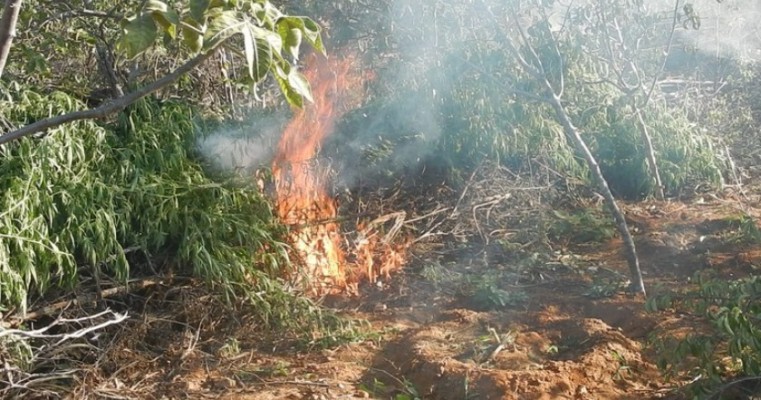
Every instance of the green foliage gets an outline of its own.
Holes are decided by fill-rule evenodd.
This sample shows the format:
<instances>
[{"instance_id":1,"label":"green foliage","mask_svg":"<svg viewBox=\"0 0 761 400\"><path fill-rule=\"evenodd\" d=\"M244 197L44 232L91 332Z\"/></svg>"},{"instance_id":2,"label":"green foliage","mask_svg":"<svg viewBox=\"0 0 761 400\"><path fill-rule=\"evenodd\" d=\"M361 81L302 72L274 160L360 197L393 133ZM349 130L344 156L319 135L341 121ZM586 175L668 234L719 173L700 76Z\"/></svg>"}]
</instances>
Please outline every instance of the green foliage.
<instances>
[{"instance_id":1,"label":"green foliage","mask_svg":"<svg viewBox=\"0 0 761 400\"><path fill-rule=\"evenodd\" d=\"M289 55L297 61L302 42L307 42L318 51L325 53L319 27L311 18L285 15L267 0L247 0L225 1L191 0L171 6L160 0L150 0L145 2L140 12L122 21L122 34L116 45L129 59L133 59L153 46L162 34L165 42L177 41L194 53L208 51L223 43L228 43L227 39L238 34L243 42L243 54L246 61L248 80L252 83L260 83L267 75L271 71L290 104L302 106L304 98L311 100L309 84L285 56ZM240 49L233 45L233 51Z\"/></svg>"},{"instance_id":2,"label":"green foliage","mask_svg":"<svg viewBox=\"0 0 761 400\"><path fill-rule=\"evenodd\" d=\"M652 104L644 116L657 151L658 165L665 191L669 193L677 193L683 189L693 187L700 183L706 183L717 188L722 180L721 170L723 166L713 146L714 141L708 136L690 128L691 124L684 115L675 113L662 105ZM602 171L614 192L621 197L632 199L642 198L654 193L655 183L646 161L645 149L636 122L636 117L628 106L617 110L601 109L598 116L588 116L590 129L595 134L591 138L591 145L595 152ZM593 122L597 117L599 122Z\"/></svg>"},{"instance_id":3,"label":"green foliage","mask_svg":"<svg viewBox=\"0 0 761 400\"><path fill-rule=\"evenodd\" d=\"M648 300L647 307L649 311L656 312L661 309L671 308L696 313L705 317L708 323L704 329L695 331L686 337L668 337L657 340L654 345L660 357L658 364L667 376L676 376L685 373L698 379L693 387L696 394L703 395L715 392L725 380L746 376L753 377L761 375L761 322L758 317L761 313L761 277L756 276L738 280L729 281L698 274L696 278L697 287L685 293L666 293Z\"/></svg>"},{"instance_id":4,"label":"green foliage","mask_svg":"<svg viewBox=\"0 0 761 400\"><path fill-rule=\"evenodd\" d=\"M589 288L584 292L584 296L594 299L608 298L620 292L625 291L629 284L628 280L617 277L615 278L595 278Z\"/></svg>"},{"instance_id":5,"label":"green foliage","mask_svg":"<svg viewBox=\"0 0 761 400\"><path fill-rule=\"evenodd\" d=\"M540 99L548 94L519 64L508 43L521 47L513 22L514 13L526 16L520 21L551 83L558 88L563 81L563 104L590 147L614 193L631 199L651 195L655 190L654 179L646 161L646 152L632 104L639 104L653 140L666 192L676 193L699 183L719 184L724 163L716 156L712 139L688 120L687 113L674 111L665 104L656 86L655 94L645 106L643 91L617 87L611 63L622 69L632 60L638 71L638 77L623 76L648 89L651 77L658 75L663 55L663 42L670 30L662 24L663 15L640 4L625 5L614 1L604 1L606 18L619 22L623 43L614 43L617 52L609 62L603 60L609 50L604 44L605 34L591 24L599 18L597 9L585 4L573 5L562 28L548 25L537 2L501 2L490 0L485 3L495 16L466 2L446 1L433 5L417 2L387 10L393 31L373 33L389 42L383 51L400 56L392 62L381 66L372 100L347 118L340 127L337 143L356 143L356 157L349 153L348 170L364 171L366 177L385 176L422 160L426 169L445 170L455 183L462 183L463 175L486 157L515 168L528 167L536 160L574 181L590 183L588 169L566 137L553 109ZM372 168L366 165L367 152L374 155ZM624 47L643 50L620 53ZM437 21L433 24L413 23L414 21ZM340 159L347 158L345 145ZM519 48L528 57L528 47Z\"/></svg>"},{"instance_id":6,"label":"green foliage","mask_svg":"<svg viewBox=\"0 0 761 400\"><path fill-rule=\"evenodd\" d=\"M476 278L469 278L460 289L461 293L474 308L478 310L489 310L502 309L520 304L526 300L527 296L525 292L518 290L509 291L502 288L505 280L496 274L486 274Z\"/></svg>"},{"instance_id":7,"label":"green foliage","mask_svg":"<svg viewBox=\"0 0 761 400\"><path fill-rule=\"evenodd\" d=\"M553 210L552 215L555 220L549 224L548 231L548 236L555 240L570 241L574 243L602 242L613 237L616 233L616 229L613 221L603 213L601 209L588 208L590 209L582 209L571 212L567 212L559 210Z\"/></svg>"},{"instance_id":8,"label":"green foliage","mask_svg":"<svg viewBox=\"0 0 761 400\"><path fill-rule=\"evenodd\" d=\"M234 88L241 93L256 95L261 87L274 93L279 86L290 104L303 105L303 98L310 99L309 86L296 67L302 45L307 44L320 53L325 53L320 26L310 18L285 14L267 0L210 1L206 0L143 1L79 0L62 2L53 0L25 0L21 12L17 37L12 48L7 73L13 81L28 83L36 87L54 88L97 103L113 95L115 85L130 90L148 79L154 80L174 69L191 55L211 51L221 44L225 51L222 55L223 64L198 66L196 73L184 78L180 91L183 97L209 106L208 92L218 87ZM261 82L271 76L277 85Z\"/></svg>"},{"instance_id":9,"label":"green foliage","mask_svg":"<svg viewBox=\"0 0 761 400\"><path fill-rule=\"evenodd\" d=\"M290 289L279 280L260 270L252 270L251 274L254 284L248 282L235 285L236 294L247 303L260 319L261 325L266 328L287 335L292 335L286 339L294 339L300 347L311 349L333 347L337 345L364 340L377 336L370 326L362 321L354 321L343 318L338 315L319 306L313 301L297 291Z\"/></svg>"},{"instance_id":10,"label":"green foliage","mask_svg":"<svg viewBox=\"0 0 761 400\"><path fill-rule=\"evenodd\" d=\"M414 384L414 383L405 378L402 380L388 374L389 376L399 387L393 397L389 397L393 400L420 400L422 398ZM382 381L376 378L374 378L370 387L364 384L360 385L360 390L361 390L375 397L382 396L390 391L387 385Z\"/></svg>"},{"instance_id":11,"label":"green foliage","mask_svg":"<svg viewBox=\"0 0 761 400\"><path fill-rule=\"evenodd\" d=\"M106 272L121 280L129 278L131 267L124 249L136 250L149 254L165 253L179 266L230 289L230 284L254 278L257 270L274 271L283 266L284 250L277 240L280 229L273 219L268 203L255 189L216 182L207 176L191 154L198 126L194 125L194 114L188 107L178 103L147 100L136 104L112 126L102 127L89 120L51 129L43 139L27 138L0 149L0 185L6 189L1 193L0 236L0 302L4 307L25 305L31 290L44 291L52 282L70 287L76 283L83 271ZM21 90L7 93L2 104L3 118L14 125L83 108L82 104L61 93L43 96L31 91Z\"/></svg>"},{"instance_id":12,"label":"green foliage","mask_svg":"<svg viewBox=\"0 0 761 400\"><path fill-rule=\"evenodd\" d=\"M761 230L758 226L755 219L751 216L746 214L743 214L730 221L731 225L737 229L730 234L729 241L740 244L757 244L761 243Z\"/></svg>"}]
</instances>

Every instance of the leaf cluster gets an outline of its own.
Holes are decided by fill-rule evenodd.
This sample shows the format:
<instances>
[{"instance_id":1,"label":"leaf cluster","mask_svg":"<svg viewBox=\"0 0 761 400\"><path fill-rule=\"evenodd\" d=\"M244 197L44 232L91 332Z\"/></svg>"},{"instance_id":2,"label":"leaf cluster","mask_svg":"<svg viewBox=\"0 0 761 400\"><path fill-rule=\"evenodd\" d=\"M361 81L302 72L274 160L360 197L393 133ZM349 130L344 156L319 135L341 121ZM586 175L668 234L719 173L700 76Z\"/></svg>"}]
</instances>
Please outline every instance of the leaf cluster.
<instances>
[{"instance_id":1,"label":"leaf cluster","mask_svg":"<svg viewBox=\"0 0 761 400\"><path fill-rule=\"evenodd\" d=\"M706 329L696 331L684 337L669 337L657 340L654 345L659 349L659 367L669 376L676 376L683 373L696 377L697 381L692 388L698 395L714 394L726 381L742 377L755 377L761 374L761 277L755 276L737 280L726 280L699 273L696 277L696 288L686 293L666 293L648 300L647 306L649 311L654 312L664 309L673 308L699 314L705 318L708 324Z\"/></svg>"},{"instance_id":2,"label":"leaf cluster","mask_svg":"<svg viewBox=\"0 0 761 400\"><path fill-rule=\"evenodd\" d=\"M336 143L357 143L338 157L350 164L343 169L362 171L366 177L406 171L421 159L428 169L438 168L449 172L454 181L487 158L515 168L528 167L535 159L577 182L589 182L589 170L570 145L551 107L540 100L545 90L520 67L508 43L521 44L514 25L521 22L532 48L520 47L521 55L535 52L554 87L563 87L563 104L592 150L615 194L633 199L651 195L656 189L632 104L638 104L652 135L666 191L675 194L698 183L719 184L724 163L715 155L713 139L681 113L675 112L656 94L646 103L644 99L652 77L658 73L668 29L664 11L653 11L639 2L600 1L601 6L581 5L568 10L562 19L548 17L554 6L512 2L508 4L487 0L485 9L461 2L416 3L389 9L388 25L394 28L379 36L391 38L385 50L393 61L379 69L373 99L340 125ZM619 21L620 39L607 45L596 31L601 21ZM365 154L371 154L372 168L367 167ZM610 65L620 66L620 80ZM428 22L404 24L405 20ZM632 61L637 69L626 67Z\"/></svg>"},{"instance_id":3,"label":"leaf cluster","mask_svg":"<svg viewBox=\"0 0 761 400\"><path fill-rule=\"evenodd\" d=\"M259 83L271 72L290 103L301 107L304 98L311 100L309 84L293 64L298 59L302 42L308 43L318 51L324 52L320 27L310 18L285 15L267 0L190 0L170 6L166 1L148 0L136 15L127 18L122 21L122 34L116 46L131 60L155 45L160 36L167 43L178 41L193 53L208 51L216 48L234 36L239 36L243 43L241 52L240 46L227 46L238 53L246 60L248 81L253 84Z\"/></svg>"},{"instance_id":4,"label":"leaf cluster","mask_svg":"<svg viewBox=\"0 0 761 400\"><path fill-rule=\"evenodd\" d=\"M91 121L82 121L50 130L44 138L26 138L0 149L0 185L5 189L0 196L0 305L25 307L32 293L42 294L51 284L73 287L86 275L107 273L122 281L132 276L128 252L146 256L165 255L180 269L189 271L230 290L233 283L246 282L255 270L273 271L284 266L285 252L278 239L281 230L273 218L269 205L255 188L237 186L211 179L194 158L194 139L201 127L191 108L180 103L145 100L134 105L112 125L101 126ZM49 115L83 108L83 104L60 92L45 96L30 90L6 91L2 106L2 118L12 124L20 124Z\"/></svg>"}]
</instances>

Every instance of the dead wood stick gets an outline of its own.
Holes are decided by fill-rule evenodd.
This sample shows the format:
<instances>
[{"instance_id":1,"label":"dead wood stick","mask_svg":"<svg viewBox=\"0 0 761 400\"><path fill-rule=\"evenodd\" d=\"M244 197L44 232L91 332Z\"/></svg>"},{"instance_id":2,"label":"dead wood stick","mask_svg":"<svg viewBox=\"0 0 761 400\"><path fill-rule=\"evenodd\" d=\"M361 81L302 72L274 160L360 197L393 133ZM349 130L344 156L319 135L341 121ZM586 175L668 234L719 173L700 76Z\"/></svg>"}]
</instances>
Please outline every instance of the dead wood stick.
<instances>
[{"instance_id":1,"label":"dead wood stick","mask_svg":"<svg viewBox=\"0 0 761 400\"><path fill-rule=\"evenodd\" d=\"M327 387L331 386L329 384L324 382L308 381L289 380L287 381L264 381L252 384L257 385L303 385L310 386Z\"/></svg>"},{"instance_id":2,"label":"dead wood stick","mask_svg":"<svg viewBox=\"0 0 761 400\"><path fill-rule=\"evenodd\" d=\"M51 316L71 306L96 302L99 299L111 297L163 283L167 278L155 277L152 277L130 282L126 285L105 289L95 293L90 293L79 296L73 299L60 301L25 314L25 315L11 317L9 321L4 321L0 322L0 326L5 328L17 326L24 322L38 319L42 317Z\"/></svg>"},{"instance_id":3,"label":"dead wood stick","mask_svg":"<svg viewBox=\"0 0 761 400\"><path fill-rule=\"evenodd\" d=\"M409 219L405 220L405 224L410 224L418 221L424 219L434 216L443 212L446 212L450 210L449 206L444 208L441 208L433 211L424 215Z\"/></svg>"},{"instance_id":4,"label":"dead wood stick","mask_svg":"<svg viewBox=\"0 0 761 400\"><path fill-rule=\"evenodd\" d=\"M458 208L466 194L469 188L473 182L473 180L476 174L480 169L480 167L475 169L474 170L469 179L466 185L458 199L458 200L453 209L451 215L450 213L450 218L454 218L457 214Z\"/></svg>"}]
</instances>

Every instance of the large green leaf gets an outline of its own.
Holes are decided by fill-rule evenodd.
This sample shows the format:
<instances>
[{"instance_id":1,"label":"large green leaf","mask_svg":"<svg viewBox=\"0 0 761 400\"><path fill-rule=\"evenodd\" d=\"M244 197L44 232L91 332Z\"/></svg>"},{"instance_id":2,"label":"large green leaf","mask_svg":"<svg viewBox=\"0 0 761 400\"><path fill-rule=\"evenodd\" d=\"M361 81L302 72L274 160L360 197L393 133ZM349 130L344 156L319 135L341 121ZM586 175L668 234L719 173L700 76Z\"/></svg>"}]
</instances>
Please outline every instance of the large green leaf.
<instances>
[{"instance_id":1,"label":"large green leaf","mask_svg":"<svg viewBox=\"0 0 761 400\"><path fill-rule=\"evenodd\" d=\"M288 82L293 91L302 97L312 102L313 100L311 93L310 85L305 76L298 72L296 68L293 68L288 75Z\"/></svg>"},{"instance_id":2,"label":"large green leaf","mask_svg":"<svg viewBox=\"0 0 761 400\"><path fill-rule=\"evenodd\" d=\"M280 54L282 51L283 45L283 41L280 35L272 31L258 27L254 25L249 25L254 37L254 38L263 40L265 42L270 46L275 53Z\"/></svg>"},{"instance_id":3,"label":"large green leaf","mask_svg":"<svg viewBox=\"0 0 761 400\"><path fill-rule=\"evenodd\" d=\"M257 51L251 30L247 27L244 29L242 29L242 33L244 40L244 49L249 75L254 80L255 72L255 67L256 51Z\"/></svg>"},{"instance_id":4,"label":"large green leaf","mask_svg":"<svg viewBox=\"0 0 761 400\"><path fill-rule=\"evenodd\" d=\"M273 60L273 48L267 41L262 38L257 36L256 29L261 29L249 24L241 30L244 38L244 48L247 65L250 78L255 82L261 81L268 73Z\"/></svg>"},{"instance_id":5,"label":"large green leaf","mask_svg":"<svg viewBox=\"0 0 761 400\"><path fill-rule=\"evenodd\" d=\"M233 10L221 10L216 8L211 10L206 14L209 19L208 28L205 35L207 45L210 43L215 43L241 31L246 25L246 23L240 19L237 12Z\"/></svg>"},{"instance_id":6,"label":"large green leaf","mask_svg":"<svg viewBox=\"0 0 761 400\"><path fill-rule=\"evenodd\" d=\"M204 40L204 36L200 33L201 29L192 19L187 18L183 21L183 25L181 26L182 32L182 37L183 41L192 51L197 52L201 50L203 46Z\"/></svg>"},{"instance_id":7,"label":"large green leaf","mask_svg":"<svg viewBox=\"0 0 761 400\"><path fill-rule=\"evenodd\" d=\"M154 43L157 37L157 29L153 18L147 14L143 14L128 21L123 28L123 34L117 45L118 49L126 54L128 58L132 59L144 51Z\"/></svg>"},{"instance_id":8,"label":"large green leaf","mask_svg":"<svg viewBox=\"0 0 761 400\"><path fill-rule=\"evenodd\" d=\"M304 24L303 20L297 17L283 17L277 23L277 30L282 40L286 50L297 60L299 56L299 50L302 40L302 33L304 29Z\"/></svg>"},{"instance_id":9,"label":"large green leaf","mask_svg":"<svg viewBox=\"0 0 761 400\"><path fill-rule=\"evenodd\" d=\"M190 0L189 5L190 10L190 14L193 19L200 24L204 24L204 17L208 8L209 8L210 2L209 0Z\"/></svg>"},{"instance_id":10,"label":"large green leaf","mask_svg":"<svg viewBox=\"0 0 761 400\"><path fill-rule=\"evenodd\" d=\"M318 51L323 54L325 54L325 49L322 41L321 34L321 28L316 22L309 18L303 17L304 31L304 35L308 43L309 43Z\"/></svg>"},{"instance_id":11,"label":"large green leaf","mask_svg":"<svg viewBox=\"0 0 761 400\"><path fill-rule=\"evenodd\" d=\"M279 85L281 90L289 104L298 107L303 107L303 97L297 92L294 89L289 83L288 74L286 74L280 66L276 66L274 76Z\"/></svg>"},{"instance_id":12,"label":"large green leaf","mask_svg":"<svg viewBox=\"0 0 761 400\"><path fill-rule=\"evenodd\" d=\"M258 82L265 78L271 68L273 61L274 52L272 47L267 42L260 40L255 40L256 46L256 53L255 68L254 70L255 74L253 78L257 82Z\"/></svg>"},{"instance_id":13,"label":"large green leaf","mask_svg":"<svg viewBox=\"0 0 761 400\"><path fill-rule=\"evenodd\" d=\"M178 14L175 10L170 8L166 3L156 0L149 0L145 5L144 10L150 13L158 25L173 39L175 39L177 34L177 27L180 23L180 19Z\"/></svg>"}]
</instances>

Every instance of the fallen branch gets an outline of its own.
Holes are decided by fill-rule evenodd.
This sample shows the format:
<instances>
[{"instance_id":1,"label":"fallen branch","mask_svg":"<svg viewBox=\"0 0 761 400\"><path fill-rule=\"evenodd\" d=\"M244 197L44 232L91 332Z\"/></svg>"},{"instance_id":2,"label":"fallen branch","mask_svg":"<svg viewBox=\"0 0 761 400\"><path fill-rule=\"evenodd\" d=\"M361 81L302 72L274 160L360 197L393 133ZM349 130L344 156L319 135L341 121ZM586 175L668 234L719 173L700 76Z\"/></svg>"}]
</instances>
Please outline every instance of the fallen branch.
<instances>
[{"instance_id":1,"label":"fallen branch","mask_svg":"<svg viewBox=\"0 0 761 400\"><path fill-rule=\"evenodd\" d=\"M125 294L131 291L142 289L162 283L167 279L159 277L152 277L136 281L130 282L127 285L115 287L103 290L96 293L88 293L69 300L60 301L28 313L22 316L14 317L7 321L0 322L0 329L8 328L17 326L24 322L38 319L42 317L51 316L58 313L63 310L75 305L89 304L94 303L101 299ZM1 338L3 333L0 333Z\"/></svg>"},{"instance_id":2,"label":"fallen branch","mask_svg":"<svg viewBox=\"0 0 761 400\"><path fill-rule=\"evenodd\" d=\"M82 370L76 367L76 354L81 352L81 348L96 348L85 337L95 332L120 323L128 318L127 314L118 314L108 309L96 314L75 319L59 318L43 328L33 330L9 329L0 328L0 340L3 344L2 349L3 362L0 368L0 398L47 397L61 397L68 387L62 383L69 380ZM66 326L77 326L88 325L78 329L66 332ZM49 333L53 328L64 332L60 333ZM8 351L13 348L24 349L19 352Z\"/></svg>"},{"instance_id":3,"label":"fallen branch","mask_svg":"<svg viewBox=\"0 0 761 400\"><path fill-rule=\"evenodd\" d=\"M108 309L97 314L85 317L72 319L62 318L57 319L47 326L39 329L27 331L19 329L10 329L0 328L0 338L12 335L20 337L35 339L58 339L57 345L67 340L75 338L79 338L89 333L121 322L128 318L127 314L117 314ZM114 314L114 319L86 328L71 333L57 334L48 334L47 332L54 327L67 323L83 323L103 316L107 314Z\"/></svg>"}]
</instances>

